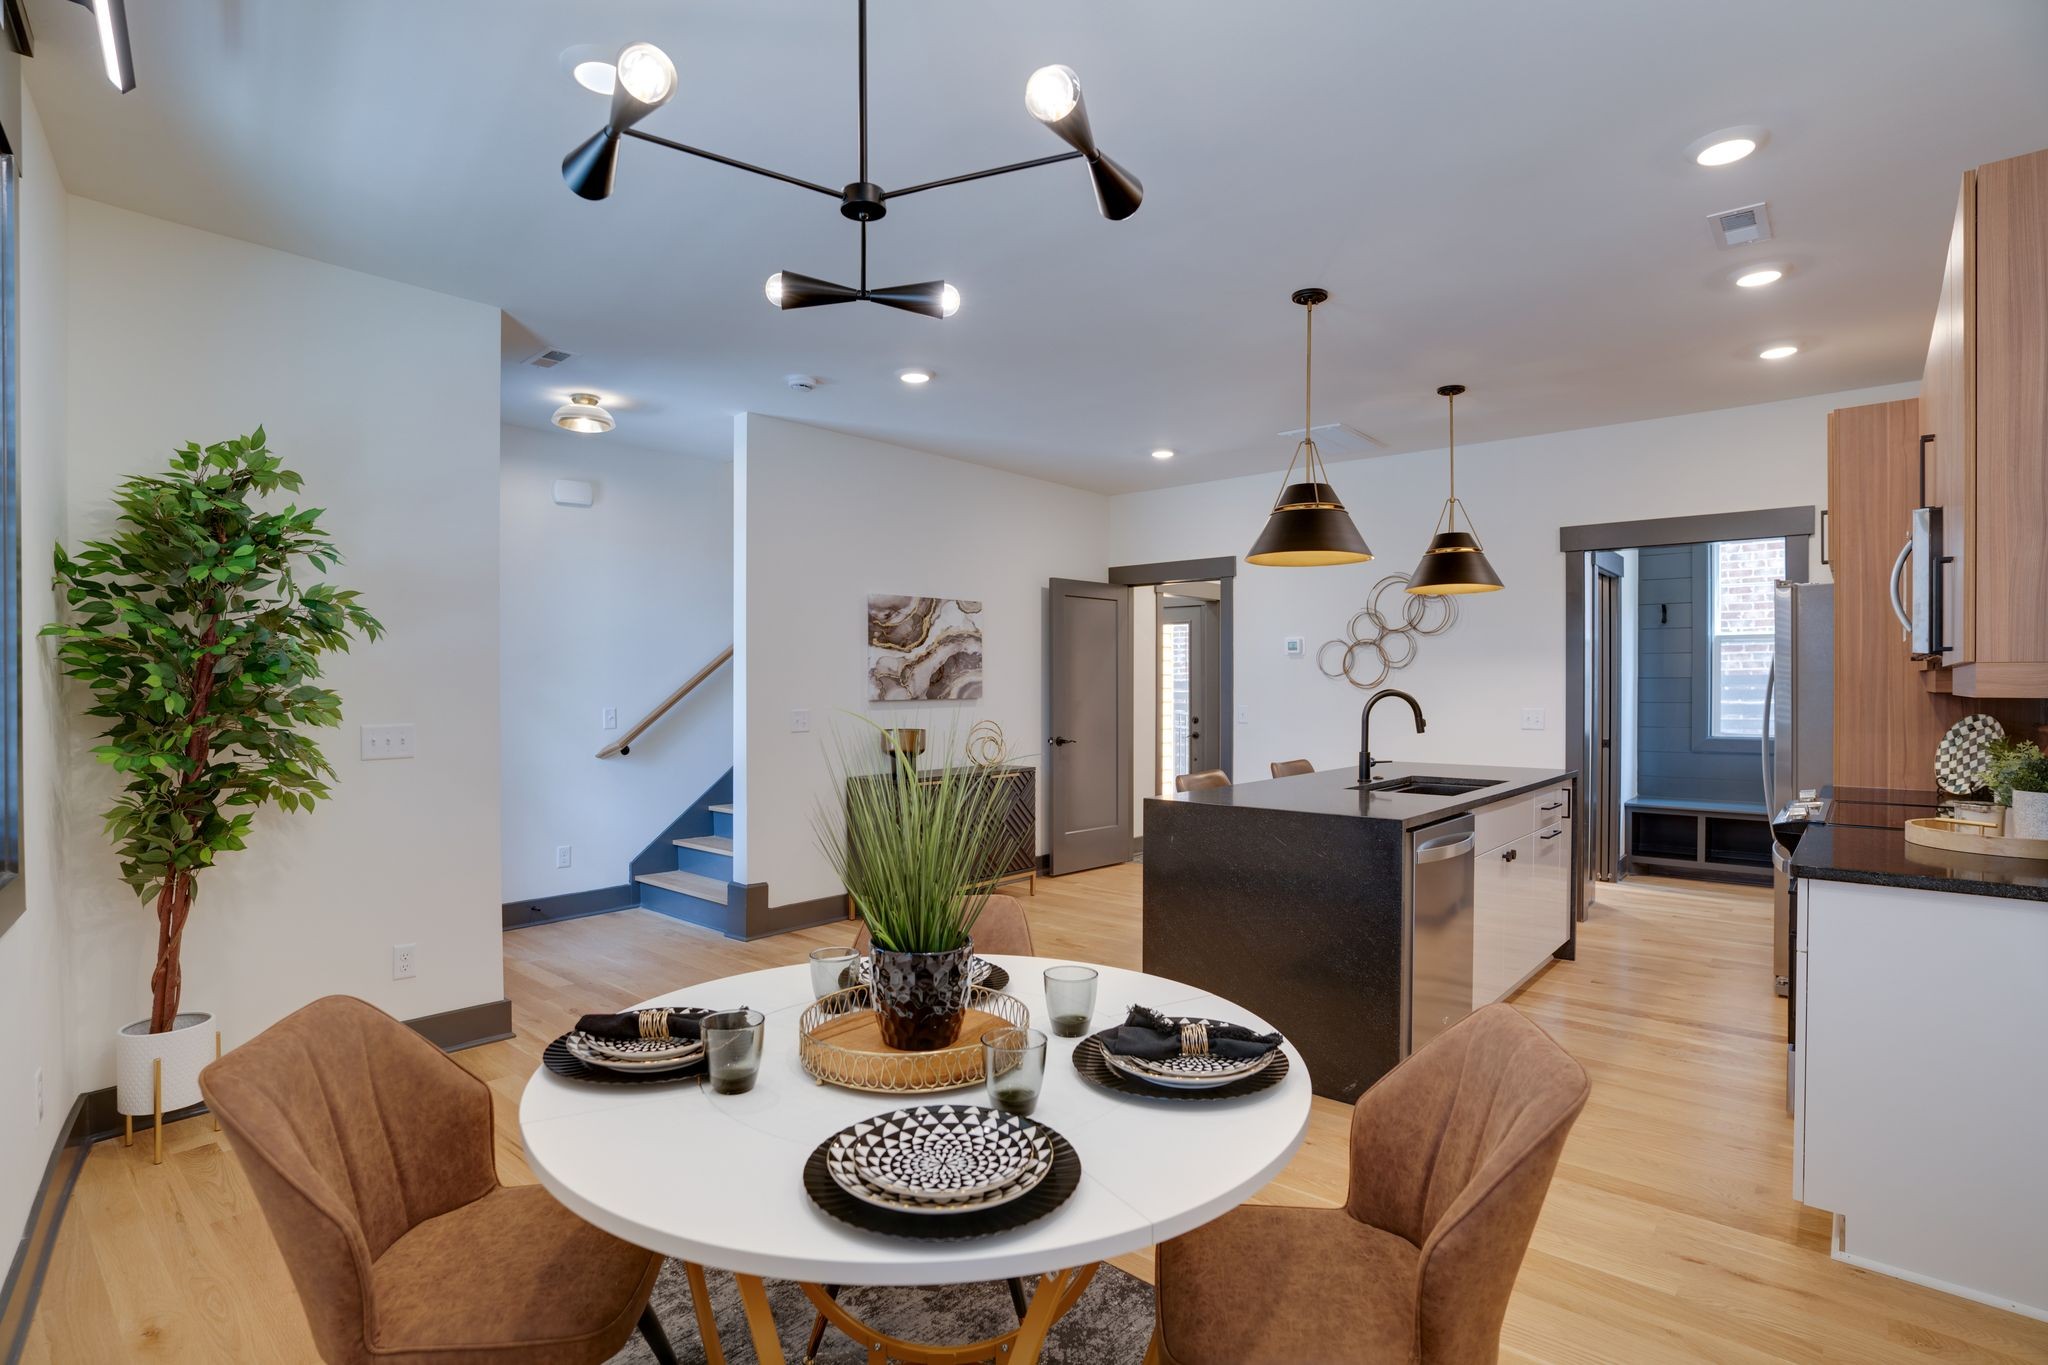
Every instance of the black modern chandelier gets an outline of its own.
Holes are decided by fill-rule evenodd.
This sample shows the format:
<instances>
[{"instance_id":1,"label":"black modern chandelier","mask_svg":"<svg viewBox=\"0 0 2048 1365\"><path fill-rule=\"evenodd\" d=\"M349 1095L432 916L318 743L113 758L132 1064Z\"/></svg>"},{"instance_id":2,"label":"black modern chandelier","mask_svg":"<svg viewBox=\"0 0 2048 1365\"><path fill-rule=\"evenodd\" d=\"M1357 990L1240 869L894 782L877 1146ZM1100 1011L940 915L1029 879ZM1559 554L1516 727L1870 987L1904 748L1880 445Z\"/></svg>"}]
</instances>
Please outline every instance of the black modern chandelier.
<instances>
[{"instance_id":1,"label":"black modern chandelier","mask_svg":"<svg viewBox=\"0 0 2048 1365\"><path fill-rule=\"evenodd\" d=\"M1104 154L1095 143L1076 72L1061 64L1035 70L1025 85L1026 109L1072 149L1067 152L888 190L868 179L867 0L858 0L858 82L859 171L857 180L836 189L645 132L634 126L673 97L677 86L676 67L662 50L648 43L631 43L619 53L611 107L606 126L569 153L562 165L564 179L577 196L600 201L612 193L622 139L630 137L837 199L842 215L860 224L860 283L855 287L785 270L769 277L764 288L770 304L784 310L866 300L934 317L950 317L960 306L959 290L944 280L870 288L867 276L867 225L885 216L889 202L917 193L1077 159L1085 160L1101 214L1114 222L1127 218L1137 211L1144 193L1139 180Z\"/></svg>"}]
</instances>

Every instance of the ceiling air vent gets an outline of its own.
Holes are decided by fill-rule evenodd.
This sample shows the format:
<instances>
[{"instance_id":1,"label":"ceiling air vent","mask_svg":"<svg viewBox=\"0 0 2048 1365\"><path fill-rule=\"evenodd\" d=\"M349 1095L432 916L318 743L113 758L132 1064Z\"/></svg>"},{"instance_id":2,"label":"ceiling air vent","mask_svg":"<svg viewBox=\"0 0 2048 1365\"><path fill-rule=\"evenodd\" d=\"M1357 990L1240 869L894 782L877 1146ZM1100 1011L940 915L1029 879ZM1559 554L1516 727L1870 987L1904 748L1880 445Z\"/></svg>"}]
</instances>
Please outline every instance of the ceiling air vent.
<instances>
[{"instance_id":1,"label":"ceiling air vent","mask_svg":"<svg viewBox=\"0 0 2048 1365\"><path fill-rule=\"evenodd\" d=\"M1318 449L1324 456L1368 454L1388 449L1386 443L1343 423L1317 424L1312 430ZM1280 439L1298 443L1304 435L1304 429L1296 428L1279 433Z\"/></svg>"},{"instance_id":2,"label":"ceiling air vent","mask_svg":"<svg viewBox=\"0 0 2048 1365\"><path fill-rule=\"evenodd\" d=\"M1759 203L1710 215L1710 226L1717 244L1724 248L1746 245L1770 239L1773 235L1767 203Z\"/></svg>"},{"instance_id":3,"label":"ceiling air vent","mask_svg":"<svg viewBox=\"0 0 2048 1365\"><path fill-rule=\"evenodd\" d=\"M552 368L571 358L573 354L557 349L548 349L530 359L527 363L533 366L543 368Z\"/></svg>"}]
</instances>

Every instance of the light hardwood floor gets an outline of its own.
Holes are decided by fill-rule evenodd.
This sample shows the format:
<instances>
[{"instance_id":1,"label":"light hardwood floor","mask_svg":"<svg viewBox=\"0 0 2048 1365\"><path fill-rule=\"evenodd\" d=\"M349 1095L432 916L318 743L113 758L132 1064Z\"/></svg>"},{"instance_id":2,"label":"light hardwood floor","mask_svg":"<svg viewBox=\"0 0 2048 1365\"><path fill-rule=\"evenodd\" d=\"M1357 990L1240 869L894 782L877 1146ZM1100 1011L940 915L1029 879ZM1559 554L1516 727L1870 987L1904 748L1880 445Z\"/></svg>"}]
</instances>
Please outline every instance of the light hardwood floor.
<instances>
[{"instance_id":1,"label":"light hardwood floor","mask_svg":"<svg viewBox=\"0 0 2048 1365\"><path fill-rule=\"evenodd\" d=\"M1587 1066L1593 1095L1569 1142L1508 1312L1501 1358L1514 1362L2048 1362L2048 1326L1837 1263L1827 1257L1829 1218L1790 1199L1791 1124L1783 1109L1782 1003L1769 992L1769 898L1757 891L1648 879L1604 890L1581 932L1579 961L1554 965L1515 1001ZM153 1168L145 1147L103 1143L91 1154L61 1235L24 1358L28 1362L301 1362L315 1359L290 1282L251 1193L219 1137L202 1118L168 1129L166 1165ZM851 937L837 926L744 945L637 910L506 934L506 979L519 1037L457 1055L497 1093L500 1168L507 1181L528 1181L516 1130L517 1098L543 1047L578 1011L733 972L800 960L809 948ZM1139 966L1139 870L1133 866L1042 882L1029 907L1041 953ZM1307 1144L1261 1201L1336 1204L1344 1195L1346 1107L1318 1099ZM1149 1252L1120 1263L1149 1275Z\"/></svg>"}]
</instances>

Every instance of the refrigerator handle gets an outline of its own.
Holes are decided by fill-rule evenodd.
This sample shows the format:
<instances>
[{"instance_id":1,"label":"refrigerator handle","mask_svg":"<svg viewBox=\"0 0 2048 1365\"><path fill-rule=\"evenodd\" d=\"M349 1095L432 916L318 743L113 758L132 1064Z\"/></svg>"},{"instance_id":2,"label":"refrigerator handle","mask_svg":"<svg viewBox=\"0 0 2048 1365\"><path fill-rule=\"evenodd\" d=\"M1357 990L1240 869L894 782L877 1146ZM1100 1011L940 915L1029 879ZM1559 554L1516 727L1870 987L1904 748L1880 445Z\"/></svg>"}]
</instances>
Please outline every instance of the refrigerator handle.
<instances>
[{"instance_id":1,"label":"refrigerator handle","mask_svg":"<svg viewBox=\"0 0 2048 1365\"><path fill-rule=\"evenodd\" d=\"M1768 668L1760 736L1761 771L1766 817L1771 819L1778 809L1774 799L1774 779L1771 747L1772 735L1773 703L1775 687L1775 656Z\"/></svg>"},{"instance_id":2,"label":"refrigerator handle","mask_svg":"<svg viewBox=\"0 0 2048 1365\"><path fill-rule=\"evenodd\" d=\"M1910 535L1896 558L1890 574L1890 605L1902 628L1902 639L1911 640L1912 623L1903 599L1903 577L1913 549L1912 539Z\"/></svg>"}]
</instances>

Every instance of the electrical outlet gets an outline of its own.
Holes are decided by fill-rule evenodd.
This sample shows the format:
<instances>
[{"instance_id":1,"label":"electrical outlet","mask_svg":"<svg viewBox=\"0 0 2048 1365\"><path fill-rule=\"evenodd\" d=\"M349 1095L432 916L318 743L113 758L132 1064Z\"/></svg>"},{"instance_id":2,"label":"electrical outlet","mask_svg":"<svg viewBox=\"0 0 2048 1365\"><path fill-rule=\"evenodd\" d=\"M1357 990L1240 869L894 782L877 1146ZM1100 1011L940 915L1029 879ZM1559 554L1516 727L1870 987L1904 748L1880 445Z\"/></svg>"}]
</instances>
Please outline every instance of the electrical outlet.
<instances>
[{"instance_id":1,"label":"electrical outlet","mask_svg":"<svg viewBox=\"0 0 2048 1365\"><path fill-rule=\"evenodd\" d=\"M555 851L555 865L558 869L569 868L572 864L572 845L558 845Z\"/></svg>"},{"instance_id":2,"label":"electrical outlet","mask_svg":"<svg viewBox=\"0 0 2048 1365\"><path fill-rule=\"evenodd\" d=\"M604 730L610 731L618 729L618 713L616 707L604 707L601 714L601 725Z\"/></svg>"},{"instance_id":3,"label":"electrical outlet","mask_svg":"<svg viewBox=\"0 0 2048 1365\"><path fill-rule=\"evenodd\" d=\"M392 947L392 979L397 980L413 979L416 975L417 944L397 944Z\"/></svg>"},{"instance_id":4,"label":"electrical outlet","mask_svg":"<svg viewBox=\"0 0 2048 1365\"><path fill-rule=\"evenodd\" d=\"M1530 707L1521 709L1520 716L1520 727L1524 730L1539 731L1545 729L1545 713L1543 708Z\"/></svg>"},{"instance_id":5,"label":"electrical outlet","mask_svg":"<svg viewBox=\"0 0 2048 1365\"><path fill-rule=\"evenodd\" d=\"M807 709L795 709L790 712L790 733L809 733L811 729L811 712Z\"/></svg>"},{"instance_id":6,"label":"electrical outlet","mask_svg":"<svg viewBox=\"0 0 2048 1365\"><path fill-rule=\"evenodd\" d=\"M1249 709L1248 705L1239 705L1236 709L1236 720L1237 724L1243 725L1249 723Z\"/></svg>"},{"instance_id":7,"label":"electrical outlet","mask_svg":"<svg viewBox=\"0 0 2048 1365\"><path fill-rule=\"evenodd\" d=\"M415 726L409 723L386 725L365 725L360 728L361 759L365 761L414 758L416 751Z\"/></svg>"}]
</instances>

